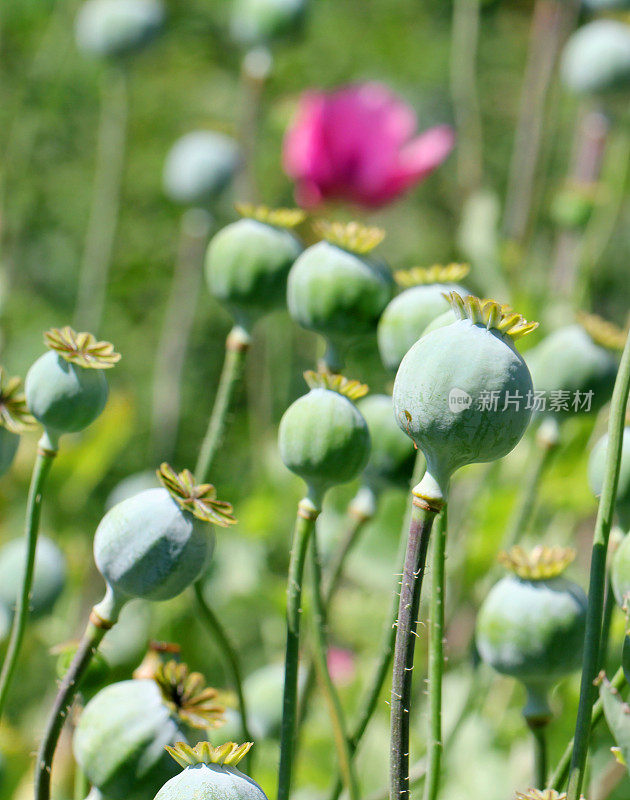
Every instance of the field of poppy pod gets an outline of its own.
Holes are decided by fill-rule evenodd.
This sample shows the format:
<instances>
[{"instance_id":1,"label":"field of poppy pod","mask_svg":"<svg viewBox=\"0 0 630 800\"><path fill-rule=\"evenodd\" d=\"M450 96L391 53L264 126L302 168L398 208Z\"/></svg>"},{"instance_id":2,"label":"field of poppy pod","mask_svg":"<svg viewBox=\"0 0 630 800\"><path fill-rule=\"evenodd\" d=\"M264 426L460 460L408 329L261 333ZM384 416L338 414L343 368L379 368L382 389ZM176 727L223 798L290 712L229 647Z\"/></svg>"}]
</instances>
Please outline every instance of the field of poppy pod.
<instances>
[{"instance_id":1,"label":"field of poppy pod","mask_svg":"<svg viewBox=\"0 0 630 800\"><path fill-rule=\"evenodd\" d=\"M0 800L630 800L630 0L0 0Z\"/></svg>"}]
</instances>

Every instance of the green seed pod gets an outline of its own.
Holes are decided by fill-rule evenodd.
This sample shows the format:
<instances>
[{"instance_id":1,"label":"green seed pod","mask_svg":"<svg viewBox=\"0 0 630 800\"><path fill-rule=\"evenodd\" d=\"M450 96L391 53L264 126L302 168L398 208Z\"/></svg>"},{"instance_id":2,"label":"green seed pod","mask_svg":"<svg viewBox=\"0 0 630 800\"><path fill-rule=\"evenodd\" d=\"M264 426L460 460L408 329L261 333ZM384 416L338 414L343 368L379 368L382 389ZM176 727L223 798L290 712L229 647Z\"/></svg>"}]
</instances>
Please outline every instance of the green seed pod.
<instances>
[{"instance_id":1,"label":"green seed pod","mask_svg":"<svg viewBox=\"0 0 630 800\"><path fill-rule=\"evenodd\" d=\"M623 433L623 440L619 479L615 504L615 508L620 526L626 534L630 529L630 427L626 426ZM588 467L588 475L590 487L596 497L600 496L603 485L607 453L608 435L604 434L597 442L590 455Z\"/></svg>"},{"instance_id":2,"label":"green seed pod","mask_svg":"<svg viewBox=\"0 0 630 800\"><path fill-rule=\"evenodd\" d=\"M178 771L164 747L186 739L188 727L204 729L222 724L224 710L214 689L206 688L202 676L188 671L186 665L171 661L159 669L154 679L127 680L107 686L90 700L81 715L73 737L74 755L89 781L109 800L152 800L161 785Z\"/></svg>"},{"instance_id":3,"label":"green seed pod","mask_svg":"<svg viewBox=\"0 0 630 800\"><path fill-rule=\"evenodd\" d=\"M226 306L238 324L248 332L258 317L282 306L285 302L287 276L292 265L303 249L296 236L286 228L297 226L304 218L303 211L282 209L276 211L240 205L239 209L246 217L223 228L210 241L206 255L205 272L210 293Z\"/></svg>"},{"instance_id":4,"label":"green seed pod","mask_svg":"<svg viewBox=\"0 0 630 800\"><path fill-rule=\"evenodd\" d=\"M535 390L542 393L546 401L545 412L561 421L571 415L583 411L597 412L610 398L617 373L617 362L610 352L594 340L595 328L584 318L591 329L590 333L581 325L572 325L556 330L545 338L527 354L527 362L531 372ZM560 397L563 392L565 404L552 410L550 406L554 396ZM581 404L573 405L576 397L582 400Z\"/></svg>"},{"instance_id":5,"label":"green seed pod","mask_svg":"<svg viewBox=\"0 0 630 800\"><path fill-rule=\"evenodd\" d=\"M55 543L46 537L40 536L37 543L35 561L34 578L30 602L31 616L35 618L44 616L50 613L52 608L64 589L66 580L66 562L63 553ZM0 549L0 602L9 608L13 608L20 590L24 569L26 542L22 537L9 542Z\"/></svg>"},{"instance_id":6,"label":"green seed pod","mask_svg":"<svg viewBox=\"0 0 630 800\"><path fill-rule=\"evenodd\" d=\"M201 130L188 133L176 141L167 155L163 175L164 191L170 199L179 204L201 206L212 204L232 181L239 165L239 152L237 142L231 137L218 132Z\"/></svg>"},{"instance_id":7,"label":"green seed pod","mask_svg":"<svg viewBox=\"0 0 630 800\"><path fill-rule=\"evenodd\" d=\"M79 49L91 56L106 58L120 58L138 50L150 43L160 31L164 21L164 6L157 0L85 0L78 11L75 27L75 34Z\"/></svg>"},{"instance_id":8,"label":"green seed pod","mask_svg":"<svg viewBox=\"0 0 630 800\"><path fill-rule=\"evenodd\" d=\"M35 420L28 410L25 397L21 389L22 383L19 377L8 378L4 370L0 365L0 476L6 473L13 461L19 445L19 434L28 430L35 424Z\"/></svg>"},{"instance_id":9,"label":"green seed pod","mask_svg":"<svg viewBox=\"0 0 630 800\"><path fill-rule=\"evenodd\" d=\"M368 395L356 405L367 424L370 435L371 445L369 460L363 474L363 481L376 494L388 487L407 488L411 477L415 460L415 449L412 442L400 429L395 420L392 397L386 395Z\"/></svg>"},{"instance_id":10,"label":"green seed pod","mask_svg":"<svg viewBox=\"0 0 630 800\"><path fill-rule=\"evenodd\" d=\"M581 667L586 617L587 598L581 587L560 575L574 558L575 552L569 549L538 547L528 555L519 547L501 555L501 560L513 573L499 581L488 594L479 611L476 626L476 643L481 658L499 672L516 678L524 684L527 690L527 703L523 712L528 720L542 723L551 717L546 695L555 682Z\"/></svg>"},{"instance_id":11,"label":"green seed pod","mask_svg":"<svg viewBox=\"0 0 630 800\"><path fill-rule=\"evenodd\" d=\"M427 465L420 496L440 503L446 498L451 474L459 468L470 463L493 461L509 453L522 437L532 414L525 400L532 389L531 376L523 359L514 346L513 340L533 330L538 323L528 323L520 316L491 301L481 301L472 297L462 298L456 293L450 293L453 309L460 318L454 323L425 335L411 348L402 361L395 380L393 396L396 419L399 425L424 453Z\"/></svg>"},{"instance_id":12,"label":"green seed pod","mask_svg":"<svg viewBox=\"0 0 630 800\"><path fill-rule=\"evenodd\" d=\"M250 46L269 43L292 32L302 24L307 6L306 0L236 0L233 6L230 30L234 40L243 45Z\"/></svg>"},{"instance_id":13,"label":"green seed pod","mask_svg":"<svg viewBox=\"0 0 630 800\"><path fill-rule=\"evenodd\" d=\"M192 474L186 469L178 475L166 464L162 464L159 474L165 488L149 489L120 503L106 513L98 527L94 540L94 552L96 564L106 583L106 597L95 609L97 616L114 623L122 607L132 596L155 601L172 599L196 580L206 568L214 548L214 535L206 522L226 526L235 522L231 505L216 499L216 491L211 484L195 486Z\"/></svg>"},{"instance_id":14,"label":"green seed pod","mask_svg":"<svg viewBox=\"0 0 630 800\"><path fill-rule=\"evenodd\" d=\"M620 607L626 606L627 602L630 598L630 538L627 534L622 540L614 554L611 564L610 572L612 585L616 601Z\"/></svg>"},{"instance_id":15,"label":"green seed pod","mask_svg":"<svg viewBox=\"0 0 630 800\"><path fill-rule=\"evenodd\" d=\"M360 473L367 463L370 447L370 434L365 420L352 401L366 393L367 387L341 377L325 373L308 372L304 375L312 390L294 402L284 414L280 422L278 442L281 457L286 467L301 477L307 485L312 499L318 507L324 493L333 486L351 481Z\"/></svg>"},{"instance_id":16,"label":"green seed pod","mask_svg":"<svg viewBox=\"0 0 630 800\"><path fill-rule=\"evenodd\" d=\"M630 26L622 22L609 19L600 19L588 23L577 29L569 39L562 54L561 75L567 87L578 94L598 94L627 89L630 84Z\"/></svg>"},{"instance_id":17,"label":"green seed pod","mask_svg":"<svg viewBox=\"0 0 630 800\"><path fill-rule=\"evenodd\" d=\"M167 748L173 757L184 769L180 774L168 781L156 795L155 800L217 800L268 800L260 787L250 778L238 770L236 766L249 750L252 743L246 743L240 746L230 742L215 748L208 742L202 742L192 748L183 743Z\"/></svg>"},{"instance_id":18,"label":"green seed pod","mask_svg":"<svg viewBox=\"0 0 630 800\"><path fill-rule=\"evenodd\" d=\"M114 366L121 359L110 343L97 341L91 334L74 332L69 326L62 329L52 329L44 334L44 340L50 350L36 361L28 371L25 383L27 405L34 416L43 426L50 441L51 449L56 449L59 436L64 433L82 431L99 416L107 401L108 387L103 370Z\"/></svg>"},{"instance_id":19,"label":"green seed pod","mask_svg":"<svg viewBox=\"0 0 630 800\"><path fill-rule=\"evenodd\" d=\"M425 332L428 325L450 309L449 303L444 294L455 291L462 296L468 295L467 291L455 283L467 275L469 270L468 265L452 264L447 266L436 265L427 269L418 268L394 273L396 282L405 287L404 291L393 299L384 310L379 322L377 334L379 351L384 365L389 370L395 373L407 351Z\"/></svg>"},{"instance_id":20,"label":"green seed pod","mask_svg":"<svg viewBox=\"0 0 630 800\"><path fill-rule=\"evenodd\" d=\"M384 233L378 229L363 228L355 223L347 225L320 223L319 230L325 240L306 249L291 268L287 290L287 303L292 318L303 327L321 334L327 341L328 349L325 361L328 369L335 371L341 368L343 361L343 352L352 341L374 332L379 318L392 295L393 283L388 269L384 263L366 255L383 240Z\"/></svg>"}]
</instances>

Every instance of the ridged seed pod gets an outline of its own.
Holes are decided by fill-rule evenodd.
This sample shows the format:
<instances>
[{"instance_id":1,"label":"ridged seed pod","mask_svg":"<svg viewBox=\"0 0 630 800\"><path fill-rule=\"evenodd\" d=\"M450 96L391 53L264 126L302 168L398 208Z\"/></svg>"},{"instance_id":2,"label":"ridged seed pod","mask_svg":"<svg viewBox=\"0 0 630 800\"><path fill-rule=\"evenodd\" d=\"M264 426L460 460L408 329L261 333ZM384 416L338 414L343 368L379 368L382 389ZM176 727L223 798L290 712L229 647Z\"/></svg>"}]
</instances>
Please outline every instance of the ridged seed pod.
<instances>
[{"instance_id":1,"label":"ridged seed pod","mask_svg":"<svg viewBox=\"0 0 630 800\"><path fill-rule=\"evenodd\" d=\"M162 27L165 15L162 3L157 0L85 0L79 9L76 20L75 29L76 38L79 49L89 55L104 58L118 58L126 56L149 44L156 36Z\"/></svg>"},{"instance_id":2,"label":"ridged seed pod","mask_svg":"<svg viewBox=\"0 0 630 800\"><path fill-rule=\"evenodd\" d=\"M557 681L579 668L582 662L586 616L587 597L579 585L561 576L562 572L575 556L575 552L567 549L538 547L528 555L519 546L507 553L502 553L502 562L513 572L499 581L486 597L479 611L476 626L477 647L482 659L500 673L516 678L523 683L527 691L527 703L524 710L525 717L532 722L543 723L551 716L547 701L547 693Z\"/></svg>"},{"instance_id":3,"label":"ridged seed pod","mask_svg":"<svg viewBox=\"0 0 630 800\"><path fill-rule=\"evenodd\" d=\"M165 784L156 796L155 800L228 800L268 800L260 787L250 778L238 770L237 765L251 747L251 743L246 743L240 746L230 742L215 748L209 742L203 742L192 748L180 742L175 748L168 748L171 756L185 769Z\"/></svg>"}]
</instances>

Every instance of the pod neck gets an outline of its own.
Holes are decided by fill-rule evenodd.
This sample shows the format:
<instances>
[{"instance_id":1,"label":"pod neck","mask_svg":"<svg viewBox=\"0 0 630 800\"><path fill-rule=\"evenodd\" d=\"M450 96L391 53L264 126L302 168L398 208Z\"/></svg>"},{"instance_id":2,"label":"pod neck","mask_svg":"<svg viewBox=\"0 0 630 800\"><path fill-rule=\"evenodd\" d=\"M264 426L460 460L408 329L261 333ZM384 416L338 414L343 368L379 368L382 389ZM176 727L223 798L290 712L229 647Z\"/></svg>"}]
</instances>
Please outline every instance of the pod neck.
<instances>
[{"instance_id":1,"label":"pod neck","mask_svg":"<svg viewBox=\"0 0 630 800\"><path fill-rule=\"evenodd\" d=\"M529 727L535 729L546 726L550 721L552 717L552 712L548 700L548 686L545 684L539 684L525 683L526 695L526 702L523 709L523 715Z\"/></svg>"}]
</instances>

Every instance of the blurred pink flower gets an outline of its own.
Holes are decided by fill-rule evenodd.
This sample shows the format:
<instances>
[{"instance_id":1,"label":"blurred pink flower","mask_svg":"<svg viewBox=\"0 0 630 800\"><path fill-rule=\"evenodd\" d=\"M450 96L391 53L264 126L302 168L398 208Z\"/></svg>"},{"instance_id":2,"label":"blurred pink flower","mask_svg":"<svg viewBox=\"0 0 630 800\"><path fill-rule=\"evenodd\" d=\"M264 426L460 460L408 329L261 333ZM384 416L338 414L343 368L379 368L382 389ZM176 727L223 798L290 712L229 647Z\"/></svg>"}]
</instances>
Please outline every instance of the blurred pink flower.
<instances>
[{"instance_id":1,"label":"blurred pink flower","mask_svg":"<svg viewBox=\"0 0 630 800\"><path fill-rule=\"evenodd\" d=\"M301 98L297 114L285 137L283 149L283 162L286 173L297 182L296 199L301 206L311 207L326 199L339 199L370 207L386 204L423 179L444 161L454 146L454 132L447 124L434 127L415 137L417 122L414 110L380 83L365 83L346 86L332 92L307 91Z\"/></svg>"},{"instance_id":2,"label":"blurred pink flower","mask_svg":"<svg viewBox=\"0 0 630 800\"><path fill-rule=\"evenodd\" d=\"M334 683L341 685L348 684L353 680L356 670L355 659L354 654L350 651L342 648L330 647L327 656L327 662L329 673Z\"/></svg>"}]
</instances>

